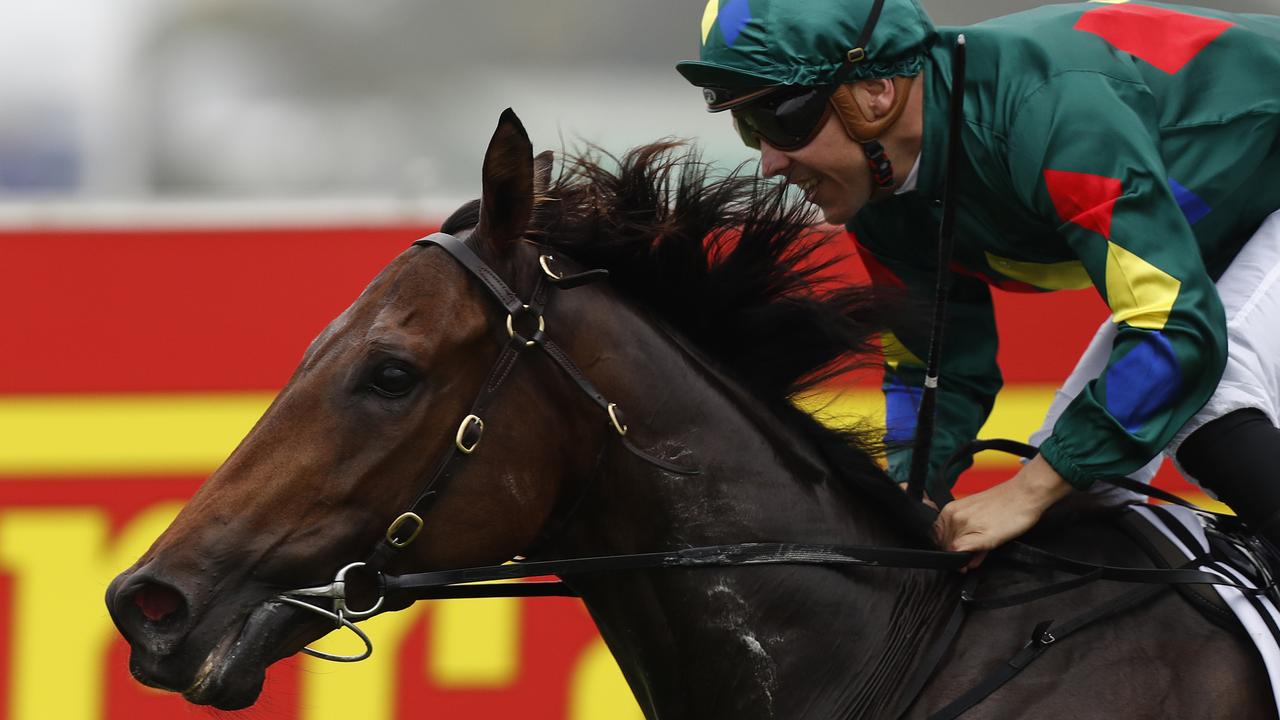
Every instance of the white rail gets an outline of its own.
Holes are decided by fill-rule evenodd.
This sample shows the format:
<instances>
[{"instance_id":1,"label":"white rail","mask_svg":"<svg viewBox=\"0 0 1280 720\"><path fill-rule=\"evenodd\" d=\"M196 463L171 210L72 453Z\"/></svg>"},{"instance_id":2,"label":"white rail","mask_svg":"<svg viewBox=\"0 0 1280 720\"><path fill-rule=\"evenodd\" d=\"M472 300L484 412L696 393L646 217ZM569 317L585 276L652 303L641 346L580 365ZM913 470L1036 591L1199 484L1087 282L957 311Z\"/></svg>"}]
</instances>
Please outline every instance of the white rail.
<instances>
[{"instance_id":1,"label":"white rail","mask_svg":"<svg viewBox=\"0 0 1280 720\"><path fill-rule=\"evenodd\" d=\"M440 222L465 202L467 198L447 199L442 198L414 199L389 197L302 198L263 200L167 199L117 201L50 199L0 200L0 231L67 229L226 228L249 227L253 228L415 224Z\"/></svg>"}]
</instances>

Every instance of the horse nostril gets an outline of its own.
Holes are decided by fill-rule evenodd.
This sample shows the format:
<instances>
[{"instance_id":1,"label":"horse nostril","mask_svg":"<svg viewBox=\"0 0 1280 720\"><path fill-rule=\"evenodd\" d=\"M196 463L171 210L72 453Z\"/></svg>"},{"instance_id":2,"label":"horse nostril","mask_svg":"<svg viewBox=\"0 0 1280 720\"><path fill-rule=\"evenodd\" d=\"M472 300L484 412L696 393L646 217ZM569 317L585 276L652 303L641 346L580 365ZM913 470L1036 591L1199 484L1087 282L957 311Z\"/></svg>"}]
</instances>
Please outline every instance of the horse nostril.
<instances>
[{"instance_id":1,"label":"horse nostril","mask_svg":"<svg viewBox=\"0 0 1280 720\"><path fill-rule=\"evenodd\" d=\"M185 607L185 600L179 592L168 586L155 583L146 583L134 594L134 603L139 608L146 619L154 623L160 623Z\"/></svg>"},{"instance_id":2,"label":"horse nostril","mask_svg":"<svg viewBox=\"0 0 1280 720\"><path fill-rule=\"evenodd\" d=\"M106 598L109 613L118 630L135 650L158 656L167 655L182 642L188 632L192 612L191 601L180 585L160 580L144 569L139 571L128 570L115 578L108 588Z\"/></svg>"}]
</instances>

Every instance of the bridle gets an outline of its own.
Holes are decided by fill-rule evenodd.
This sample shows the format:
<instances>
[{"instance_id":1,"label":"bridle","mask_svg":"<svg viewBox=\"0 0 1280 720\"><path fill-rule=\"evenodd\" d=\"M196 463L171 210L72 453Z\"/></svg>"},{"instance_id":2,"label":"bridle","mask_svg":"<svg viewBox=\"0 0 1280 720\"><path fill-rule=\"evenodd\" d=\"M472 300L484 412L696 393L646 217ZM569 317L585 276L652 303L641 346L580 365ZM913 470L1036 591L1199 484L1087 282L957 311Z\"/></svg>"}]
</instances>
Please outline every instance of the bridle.
<instances>
[{"instance_id":1,"label":"bridle","mask_svg":"<svg viewBox=\"0 0 1280 720\"><path fill-rule=\"evenodd\" d=\"M478 280L507 313L505 325L508 339L454 435L453 443L421 485L422 489L408 509L392 521L365 560L343 566L328 585L286 591L272 600L322 615L355 633L366 646L360 655L336 655L304 647L303 652L322 659L349 663L367 658L372 652L371 640L350 619L363 619L381 611L389 585L381 572L418 537L425 524L424 518L461 460L478 450L485 430L485 414L524 351L537 348L550 358L607 417L609 430L632 455L667 472L683 475L697 475L699 470L657 457L633 444L627 437L629 428L619 404L609 401L546 333L545 310L551 286L568 289L606 278L606 270L590 270L569 274L563 269L564 262L549 254L540 254L537 281L528 302L521 299L500 276L460 239L447 233L436 233L415 241L414 246L441 248ZM378 599L367 609L359 610L349 607L347 596L348 574L357 571L374 574L380 588ZM332 611L307 602L307 598L331 598Z\"/></svg>"}]
</instances>

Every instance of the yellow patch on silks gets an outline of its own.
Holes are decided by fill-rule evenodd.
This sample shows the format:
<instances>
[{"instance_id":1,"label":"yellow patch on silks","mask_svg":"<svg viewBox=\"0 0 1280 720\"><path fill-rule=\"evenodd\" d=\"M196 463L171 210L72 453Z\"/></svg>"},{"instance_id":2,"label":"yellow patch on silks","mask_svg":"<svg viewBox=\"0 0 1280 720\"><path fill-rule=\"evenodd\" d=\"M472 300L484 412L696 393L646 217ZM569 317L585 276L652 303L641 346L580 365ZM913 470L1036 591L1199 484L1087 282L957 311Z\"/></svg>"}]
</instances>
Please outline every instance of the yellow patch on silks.
<instances>
[{"instance_id":1,"label":"yellow patch on silks","mask_svg":"<svg viewBox=\"0 0 1280 720\"><path fill-rule=\"evenodd\" d=\"M1180 281L1113 242L1109 242L1106 266L1106 280L1107 300L1112 312L1112 321L1117 324L1123 322L1133 327L1155 330L1161 330L1167 322L1170 311L1179 294Z\"/></svg>"},{"instance_id":2,"label":"yellow patch on silks","mask_svg":"<svg viewBox=\"0 0 1280 720\"><path fill-rule=\"evenodd\" d=\"M994 255L990 253L984 253L991 268L1010 278L1026 283L1037 288L1048 290L1083 289L1091 287L1093 282L1080 261L1070 261L1054 263L1038 263L1014 260Z\"/></svg>"},{"instance_id":3,"label":"yellow patch on silks","mask_svg":"<svg viewBox=\"0 0 1280 720\"><path fill-rule=\"evenodd\" d=\"M704 12L701 23L701 31L702 43L705 45L710 32L718 15L720 0L708 0Z\"/></svg>"},{"instance_id":4,"label":"yellow patch on silks","mask_svg":"<svg viewBox=\"0 0 1280 720\"><path fill-rule=\"evenodd\" d=\"M924 367L925 363L916 356L891 332L884 332L881 337L882 347L886 365L895 370L903 363L920 367Z\"/></svg>"}]
</instances>

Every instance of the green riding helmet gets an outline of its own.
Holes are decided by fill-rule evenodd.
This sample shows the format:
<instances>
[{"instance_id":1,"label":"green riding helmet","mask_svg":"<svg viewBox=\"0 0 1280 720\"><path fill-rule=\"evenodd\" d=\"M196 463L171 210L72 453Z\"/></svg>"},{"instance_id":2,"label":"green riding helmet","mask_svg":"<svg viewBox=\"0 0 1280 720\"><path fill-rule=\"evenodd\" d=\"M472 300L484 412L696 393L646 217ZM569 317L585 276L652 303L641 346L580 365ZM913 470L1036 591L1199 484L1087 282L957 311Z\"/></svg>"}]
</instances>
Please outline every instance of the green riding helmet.
<instances>
[{"instance_id":1,"label":"green riding helmet","mask_svg":"<svg viewBox=\"0 0 1280 720\"><path fill-rule=\"evenodd\" d=\"M783 85L817 86L856 80L918 75L923 68L925 50L937 39L936 29L917 0L708 0L702 19L700 60L679 62L675 68L693 85L714 90L708 97L709 104L715 104L715 88L739 95L747 89ZM862 39L868 25L872 30L869 38Z\"/></svg>"}]
</instances>

